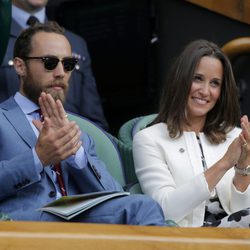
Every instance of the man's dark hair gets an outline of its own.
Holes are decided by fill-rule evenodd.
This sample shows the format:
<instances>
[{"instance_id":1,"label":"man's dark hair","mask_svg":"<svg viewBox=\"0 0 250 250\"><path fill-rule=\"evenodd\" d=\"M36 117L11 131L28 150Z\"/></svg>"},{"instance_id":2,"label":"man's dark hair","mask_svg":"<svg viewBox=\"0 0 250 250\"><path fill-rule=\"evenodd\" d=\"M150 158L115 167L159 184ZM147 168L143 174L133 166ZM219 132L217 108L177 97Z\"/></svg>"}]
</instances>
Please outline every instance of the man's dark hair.
<instances>
[{"instance_id":1,"label":"man's dark hair","mask_svg":"<svg viewBox=\"0 0 250 250\"><path fill-rule=\"evenodd\" d=\"M36 23L27 29L26 29L20 34L15 43L14 50L14 57L24 58L29 56L30 53L32 48L31 49L31 44L32 38L36 33L40 32L55 33L59 34L64 35L64 29L55 22L54 21L50 21L44 24L38 23Z\"/></svg>"}]
</instances>

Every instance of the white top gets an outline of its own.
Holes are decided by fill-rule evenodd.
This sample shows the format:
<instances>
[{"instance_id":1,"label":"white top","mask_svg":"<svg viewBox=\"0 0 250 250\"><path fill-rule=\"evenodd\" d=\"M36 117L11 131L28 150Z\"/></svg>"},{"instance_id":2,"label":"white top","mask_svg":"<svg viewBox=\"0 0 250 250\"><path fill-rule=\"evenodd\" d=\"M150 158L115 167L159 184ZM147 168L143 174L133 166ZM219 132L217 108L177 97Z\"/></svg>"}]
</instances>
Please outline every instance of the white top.
<instances>
[{"instance_id":1,"label":"white top","mask_svg":"<svg viewBox=\"0 0 250 250\"><path fill-rule=\"evenodd\" d=\"M205 202L211 196L203 171L203 167L201 159L201 153L195 132L184 132L180 138L174 139L170 138L166 124L160 123L144 129L136 134L133 141L133 153L136 173L143 192L147 194L157 201L161 206L167 219L172 219L181 226L190 227L203 226L205 211ZM234 175L234 170L232 167L224 176L216 186L217 193L224 210L229 214L245 208L250 207L250 185L244 193L237 191L232 183L232 179ZM235 127L227 136L226 141L217 145L211 144L203 133L199 135L208 168L210 167L222 157L226 151L229 145L239 134L241 130Z\"/></svg>"}]
</instances>

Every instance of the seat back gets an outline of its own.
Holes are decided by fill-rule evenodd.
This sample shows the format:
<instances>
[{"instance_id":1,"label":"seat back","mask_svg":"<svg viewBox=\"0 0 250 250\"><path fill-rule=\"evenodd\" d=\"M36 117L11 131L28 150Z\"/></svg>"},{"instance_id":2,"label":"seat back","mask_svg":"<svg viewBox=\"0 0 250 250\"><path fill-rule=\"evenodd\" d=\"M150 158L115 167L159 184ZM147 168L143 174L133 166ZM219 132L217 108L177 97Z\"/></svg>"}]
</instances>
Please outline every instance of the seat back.
<instances>
[{"instance_id":1,"label":"seat back","mask_svg":"<svg viewBox=\"0 0 250 250\"><path fill-rule=\"evenodd\" d=\"M117 143L122 158L124 163L124 169L125 177L127 185L133 187L128 190L132 193L140 193L141 191L135 172L133 157L132 149L133 137L136 133L147 126L156 116L156 114L150 114L152 115L148 115L134 118L128 121L122 125L118 133L118 137L119 141ZM138 183L135 185L133 184Z\"/></svg>"},{"instance_id":2,"label":"seat back","mask_svg":"<svg viewBox=\"0 0 250 250\"><path fill-rule=\"evenodd\" d=\"M142 117L136 117L124 123L121 127L118 132L118 139L120 140L129 147L132 147L133 134L132 132L135 125Z\"/></svg>"},{"instance_id":3,"label":"seat back","mask_svg":"<svg viewBox=\"0 0 250 250\"><path fill-rule=\"evenodd\" d=\"M229 41L222 46L222 50L229 58L231 60L235 59L235 58L245 54L250 54L250 37L239 37Z\"/></svg>"},{"instance_id":4,"label":"seat back","mask_svg":"<svg viewBox=\"0 0 250 250\"><path fill-rule=\"evenodd\" d=\"M150 115L142 116L135 124L132 131L132 136L133 136L138 132L144 128L149 124L156 118L157 114L152 114Z\"/></svg>"},{"instance_id":5,"label":"seat back","mask_svg":"<svg viewBox=\"0 0 250 250\"><path fill-rule=\"evenodd\" d=\"M125 179L123 171L123 166L120 155L114 140L113 139L112 135L111 135L106 132L101 128L86 118L70 113L68 115L69 120L75 121L79 126L81 130L89 134L94 141L95 143L96 152L98 156L105 164L108 170L113 177L123 186L125 186Z\"/></svg>"},{"instance_id":6,"label":"seat back","mask_svg":"<svg viewBox=\"0 0 250 250\"><path fill-rule=\"evenodd\" d=\"M237 90L239 98L241 113L250 116L250 73L249 69L250 61L250 36L245 37L238 37L231 40L226 43L222 46L222 49L229 58L232 64L232 67L237 86Z\"/></svg>"}]
</instances>

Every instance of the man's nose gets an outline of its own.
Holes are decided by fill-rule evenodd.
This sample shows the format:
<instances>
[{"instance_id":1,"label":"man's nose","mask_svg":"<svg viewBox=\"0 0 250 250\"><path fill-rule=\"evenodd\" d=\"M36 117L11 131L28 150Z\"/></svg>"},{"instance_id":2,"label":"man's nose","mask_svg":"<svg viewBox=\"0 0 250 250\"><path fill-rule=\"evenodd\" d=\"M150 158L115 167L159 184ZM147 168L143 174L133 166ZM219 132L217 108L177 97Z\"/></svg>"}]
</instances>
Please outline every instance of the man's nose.
<instances>
[{"instance_id":1,"label":"man's nose","mask_svg":"<svg viewBox=\"0 0 250 250\"><path fill-rule=\"evenodd\" d=\"M55 67L53 74L54 72L54 75L58 77L58 76L62 77L66 74L65 73L64 67L62 61L59 61L56 67L56 69Z\"/></svg>"}]
</instances>

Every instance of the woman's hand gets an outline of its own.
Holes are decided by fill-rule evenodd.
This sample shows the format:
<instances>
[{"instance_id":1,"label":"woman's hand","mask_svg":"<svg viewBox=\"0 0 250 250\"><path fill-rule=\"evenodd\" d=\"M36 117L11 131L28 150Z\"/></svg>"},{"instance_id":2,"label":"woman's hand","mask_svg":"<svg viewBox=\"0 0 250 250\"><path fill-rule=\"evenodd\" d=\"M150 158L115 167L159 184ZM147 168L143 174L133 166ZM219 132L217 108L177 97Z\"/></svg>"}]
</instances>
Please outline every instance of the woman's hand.
<instances>
[{"instance_id":1,"label":"woman's hand","mask_svg":"<svg viewBox=\"0 0 250 250\"><path fill-rule=\"evenodd\" d=\"M218 183L228 170L232 168L238 161L241 155L241 146L242 142L240 137L238 137L234 139L234 140L229 146L226 152L223 157L212 166L205 171L205 177L210 191L211 191L215 188Z\"/></svg>"},{"instance_id":2,"label":"woman's hand","mask_svg":"<svg viewBox=\"0 0 250 250\"><path fill-rule=\"evenodd\" d=\"M238 161L237 166L238 169L243 169L250 165L250 126L248 118L245 114L241 119L241 125L242 131L239 138L240 138L241 142L241 154ZM238 191L244 192L248 187L250 183L250 175L246 176L236 172L233 181L234 185Z\"/></svg>"},{"instance_id":3,"label":"woman's hand","mask_svg":"<svg viewBox=\"0 0 250 250\"><path fill-rule=\"evenodd\" d=\"M238 168L244 168L249 165L250 165L250 126L248 118L245 114L241 119L241 123L242 133L240 134L241 146L242 151L239 159L237 165Z\"/></svg>"},{"instance_id":4,"label":"woman's hand","mask_svg":"<svg viewBox=\"0 0 250 250\"><path fill-rule=\"evenodd\" d=\"M223 166L224 166L226 170L228 170L234 166L236 164L237 164L241 156L242 152L242 142L241 135L235 139L234 140L229 146L226 153L225 154L221 160L224 162Z\"/></svg>"}]
</instances>

